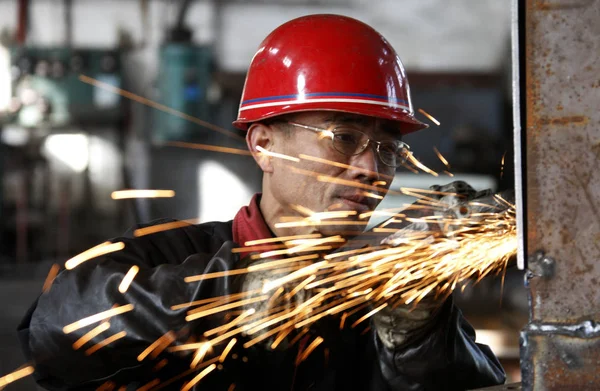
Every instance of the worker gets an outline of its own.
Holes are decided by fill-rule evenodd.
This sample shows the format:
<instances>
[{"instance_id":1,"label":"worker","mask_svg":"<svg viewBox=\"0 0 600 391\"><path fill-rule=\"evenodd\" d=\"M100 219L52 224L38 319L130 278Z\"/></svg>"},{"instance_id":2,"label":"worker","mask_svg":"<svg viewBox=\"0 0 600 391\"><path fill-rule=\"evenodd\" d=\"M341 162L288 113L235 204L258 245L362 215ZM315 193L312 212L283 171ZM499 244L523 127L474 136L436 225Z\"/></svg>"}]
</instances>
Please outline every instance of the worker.
<instances>
[{"instance_id":1,"label":"worker","mask_svg":"<svg viewBox=\"0 0 600 391\"><path fill-rule=\"evenodd\" d=\"M359 224L347 224L348 219L358 222L360 213L373 211L379 201L354 185L378 186L384 194L397 168L404 163L409 148L401 136L427 127L415 118L405 71L396 51L377 31L356 19L336 15L309 15L286 22L265 38L253 58L248 71L237 118L233 125L245 131L248 147L263 173L262 193L256 194L232 221L188 225L134 238L126 237L115 239L126 244L122 250L98 257L59 274L48 292L41 295L18 328L26 356L34 364L36 381L45 388L58 390L127 389L179 389L199 373L201 366L190 368L193 352L162 349L159 354L141 357L141 353L171 330L174 337L170 347L203 339L203 332L222 324L225 315L185 322L187 309L177 305L252 289L264 282L265 274L234 275L188 283L184 277L237 269L253 262L247 253L231 251L252 240L313 233L352 236L364 228ZM415 308L402 306L373 315L370 328L339 328L339 319L325 318L305 335L323 337L323 341L304 361L298 362L298 351L306 346L306 337L272 350L266 342L244 349L239 342L223 363L194 386L198 390L458 390L502 384L506 375L489 347L475 343L474 331L450 298L427 297ZM96 323L68 333L62 327L95 314L132 303L133 309L107 320L110 326L81 347L73 344L100 324ZM278 227L279 222L304 212L351 211L355 215L323 225ZM120 293L117 288L133 264L140 268L126 293ZM114 334L119 338L94 352L88 348ZM211 357L219 356L225 346L212 346ZM334 180L323 182L314 173Z\"/></svg>"}]
</instances>

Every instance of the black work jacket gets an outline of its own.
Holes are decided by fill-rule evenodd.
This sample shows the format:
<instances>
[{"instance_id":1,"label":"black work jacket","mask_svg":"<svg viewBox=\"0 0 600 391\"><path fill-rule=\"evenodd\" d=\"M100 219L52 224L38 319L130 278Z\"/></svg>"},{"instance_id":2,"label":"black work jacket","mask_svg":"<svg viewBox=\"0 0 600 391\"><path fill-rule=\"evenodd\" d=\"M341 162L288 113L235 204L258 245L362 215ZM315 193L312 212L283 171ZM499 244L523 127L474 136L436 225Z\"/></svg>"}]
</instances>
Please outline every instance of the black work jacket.
<instances>
[{"instance_id":1,"label":"black work jacket","mask_svg":"<svg viewBox=\"0 0 600 391\"><path fill-rule=\"evenodd\" d=\"M178 389L203 369L190 370L192 351L174 353L166 349L158 356L138 361L138 356L151 344L172 329L177 335L177 344L198 340L204 331L223 323L222 316L207 317L191 322L184 321L189 308L171 309L178 304L234 293L235 285L232 276L191 283L183 282L186 276L236 269L240 257L230 251L238 245L232 241L232 222L214 222L188 226L136 238L117 238L125 243L125 249L86 262L74 269L60 272L48 293L42 294L26 315L18 330L25 354L36 367L35 378L40 385L50 390L94 390L101 386L116 390L123 386L129 391L149 385L146 389ZM247 349L242 348L243 336L225 362L195 386L195 390L232 390L262 390L462 390L504 383L504 370L489 348L474 342L474 330L465 320L450 298L443 306L430 326L421 336L393 351L383 347L376 333L363 327L339 329L339 319L330 319L320 323L291 348L271 350L260 344ZM128 303L135 305L133 310L110 319L110 328L79 349L74 350L73 343L99 324L97 323L65 335L63 327L85 317ZM325 339L305 361L296 366L298 346L318 335ZM118 286L132 265L139 265L139 271L125 295L119 292ZM85 351L94 344L123 330L125 336L89 355Z\"/></svg>"}]
</instances>

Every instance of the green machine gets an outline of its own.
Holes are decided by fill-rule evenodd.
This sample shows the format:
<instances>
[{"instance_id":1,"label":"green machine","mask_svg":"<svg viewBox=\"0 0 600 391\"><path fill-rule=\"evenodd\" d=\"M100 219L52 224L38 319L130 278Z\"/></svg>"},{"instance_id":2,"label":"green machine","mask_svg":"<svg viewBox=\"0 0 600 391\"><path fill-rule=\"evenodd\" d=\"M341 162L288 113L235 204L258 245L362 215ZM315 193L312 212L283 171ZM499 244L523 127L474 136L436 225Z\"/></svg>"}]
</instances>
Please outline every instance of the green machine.
<instances>
[{"instance_id":1,"label":"green machine","mask_svg":"<svg viewBox=\"0 0 600 391\"><path fill-rule=\"evenodd\" d=\"M160 66L157 85L158 89L158 102L165 106L190 116L210 122L210 106L206 96L211 82L212 64L212 48L205 46L196 46L189 42L167 42L160 48ZM156 110L154 118L153 131L153 141L157 142L174 141L195 141L204 140L207 133L201 126L174 114Z\"/></svg>"},{"instance_id":2,"label":"green machine","mask_svg":"<svg viewBox=\"0 0 600 391\"><path fill-rule=\"evenodd\" d=\"M16 105L12 122L24 127L39 127L58 128L75 125L108 125L116 123L121 116L121 97L116 93L105 88L99 88L82 81L80 77L85 76L110 87L121 87L122 83L120 68L120 55L117 51L98 49L75 49L63 47L34 47L23 46L10 48L13 98Z\"/></svg>"}]
</instances>

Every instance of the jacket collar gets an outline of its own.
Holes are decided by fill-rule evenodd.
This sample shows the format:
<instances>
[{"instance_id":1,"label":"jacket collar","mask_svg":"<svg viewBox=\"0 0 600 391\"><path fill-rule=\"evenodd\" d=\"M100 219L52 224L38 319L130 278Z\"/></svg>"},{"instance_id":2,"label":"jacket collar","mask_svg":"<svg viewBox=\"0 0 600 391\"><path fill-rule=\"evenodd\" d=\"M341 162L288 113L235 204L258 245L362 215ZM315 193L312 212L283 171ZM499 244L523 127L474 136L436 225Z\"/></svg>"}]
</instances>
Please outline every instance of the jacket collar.
<instances>
[{"instance_id":1,"label":"jacket collar","mask_svg":"<svg viewBox=\"0 0 600 391\"><path fill-rule=\"evenodd\" d=\"M241 208L236 215L233 221L233 240L240 246L246 246L246 242L260 239L273 238L274 236L265 221L259 206L262 193L256 193L253 197L248 205ZM240 253L240 260L250 253L251 252Z\"/></svg>"}]
</instances>

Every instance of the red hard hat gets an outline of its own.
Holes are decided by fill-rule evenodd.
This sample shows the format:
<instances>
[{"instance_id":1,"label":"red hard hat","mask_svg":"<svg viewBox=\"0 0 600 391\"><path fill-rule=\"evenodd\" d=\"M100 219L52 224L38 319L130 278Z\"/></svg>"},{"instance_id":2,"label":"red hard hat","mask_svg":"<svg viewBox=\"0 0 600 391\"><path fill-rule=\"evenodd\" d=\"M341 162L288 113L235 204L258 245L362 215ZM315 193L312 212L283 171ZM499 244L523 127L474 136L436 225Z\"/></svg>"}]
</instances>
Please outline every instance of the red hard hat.
<instances>
[{"instance_id":1,"label":"red hard hat","mask_svg":"<svg viewBox=\"0 0 600 391\"><path fill-rule=\"evenodd\" d=\"M276 28L262 43L253 58L247 74L237 119L232 125L246 131L251 123L284 114L307 111L339 111L387 119L401 122L400 130L403 135L428 127L415 118L410 95L410 91L404 68L398 55L386 39L369 26L353 18L336 15L320 14L301 17L290 21Z\"/></svg>"}]
</instances>

